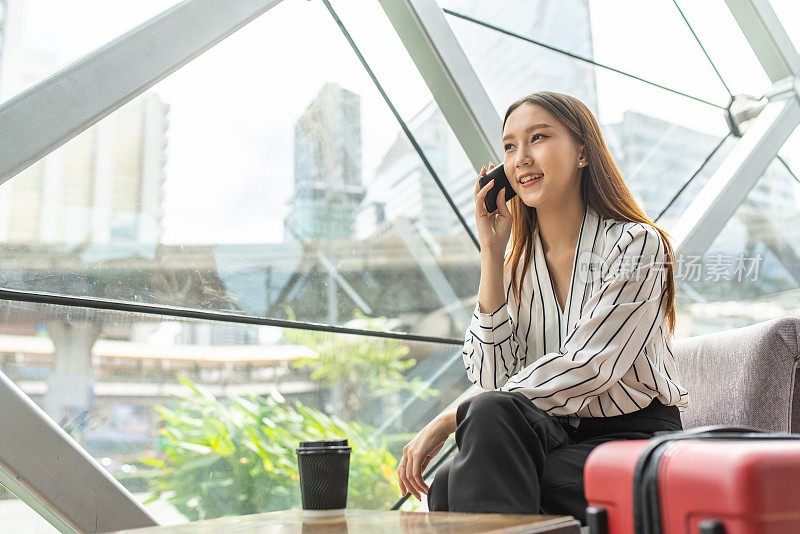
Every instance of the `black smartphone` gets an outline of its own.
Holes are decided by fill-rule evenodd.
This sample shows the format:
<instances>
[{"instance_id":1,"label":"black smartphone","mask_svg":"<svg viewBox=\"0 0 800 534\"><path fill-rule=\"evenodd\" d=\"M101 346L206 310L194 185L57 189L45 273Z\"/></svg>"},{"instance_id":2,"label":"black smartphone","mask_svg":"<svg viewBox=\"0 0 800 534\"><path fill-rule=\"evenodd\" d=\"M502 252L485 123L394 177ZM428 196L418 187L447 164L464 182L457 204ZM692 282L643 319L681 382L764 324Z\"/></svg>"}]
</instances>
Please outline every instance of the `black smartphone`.
<instances>
[{"instance_id":1,"label":"black smartphone","mask_svg":"<svg viewBox=\"0 0 800 534\"><path fill-rule=\"evenodd\" d=\"M516 196L516 192L512 188L504 171L504 165L500 164L492 169L480 178L480 187L483 188L490 180L494 179L494 183L492 188L487 194L485 198L485 204L486 208L489 213L493 212L497 209L497 197L501 189L505 186L505 199L507 201Z\"/></svg>"}]
</instances>

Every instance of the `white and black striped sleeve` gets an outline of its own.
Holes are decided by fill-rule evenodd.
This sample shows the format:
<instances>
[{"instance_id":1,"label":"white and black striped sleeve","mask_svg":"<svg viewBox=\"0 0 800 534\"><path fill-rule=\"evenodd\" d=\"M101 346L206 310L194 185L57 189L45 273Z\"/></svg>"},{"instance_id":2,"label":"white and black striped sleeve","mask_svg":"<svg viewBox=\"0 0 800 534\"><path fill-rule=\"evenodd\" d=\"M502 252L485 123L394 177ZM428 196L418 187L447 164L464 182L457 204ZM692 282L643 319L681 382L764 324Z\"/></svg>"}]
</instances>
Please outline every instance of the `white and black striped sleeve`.
<instances>
[{"instance_id":1,"label":"white and black striped sleeve","mask_svg":"<svg viewBox=\"0 0 800 534\"><path fill-rule=\"evenodd\" d=\"M506 391L521 391L538 407L553 415L572 415L616 383L632 366L637 356L658 331L658 326L663 320L662 306L666 276L664 245L657 230L651 226L640 224L628 229L603 261L598 277L601 281L584 306L582 315L558 352L547 353L509 379L502 389Z\"/></svg>"},{"instance_id":2,"label":"white and black striped sleeve","mask_svg":"<svg viewBox=\"0 0 800 534\"><path fill-rule=\"evenodd\" d=\"M514 324L508 310L509 292L507 288L506 301L500 307L490 312L481 312L479 303L476 303L469 328L465 335L465 341L462 353L468 379L486 390L494 390L506 383L509 377L518 371L520 367L518 355L520 348L514 329Z\"/></svg>"}]
</instances>

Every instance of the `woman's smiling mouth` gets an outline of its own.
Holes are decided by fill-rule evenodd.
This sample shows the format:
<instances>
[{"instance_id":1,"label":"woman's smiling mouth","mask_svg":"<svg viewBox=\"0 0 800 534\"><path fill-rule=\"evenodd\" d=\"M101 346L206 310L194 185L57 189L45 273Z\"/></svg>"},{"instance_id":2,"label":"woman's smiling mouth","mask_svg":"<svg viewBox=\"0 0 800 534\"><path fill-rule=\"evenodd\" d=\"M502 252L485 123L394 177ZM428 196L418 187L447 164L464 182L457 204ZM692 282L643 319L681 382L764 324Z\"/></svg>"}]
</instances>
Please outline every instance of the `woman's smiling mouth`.
<instances>
[{"instance_id":1,"label":"woman's smiling mouth","mask_svg":"<svg viewBox=\"0 0 800 534\"><path fill-rule=\"evenodd\" d=\"M537 173L527 176L523 176L519 181L521 187L530 187L535 184L541 181L543 174Z\"/></svg>"}]
</instances>

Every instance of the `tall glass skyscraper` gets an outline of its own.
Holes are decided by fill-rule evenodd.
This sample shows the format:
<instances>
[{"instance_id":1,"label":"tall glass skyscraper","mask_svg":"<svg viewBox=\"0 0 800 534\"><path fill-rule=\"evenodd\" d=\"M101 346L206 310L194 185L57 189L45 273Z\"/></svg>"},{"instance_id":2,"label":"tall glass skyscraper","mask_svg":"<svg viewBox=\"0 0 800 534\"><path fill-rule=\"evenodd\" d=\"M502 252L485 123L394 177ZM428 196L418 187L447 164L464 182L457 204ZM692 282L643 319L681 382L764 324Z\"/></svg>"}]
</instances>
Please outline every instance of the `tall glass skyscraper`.
<instances>
[{"instance_id":1,"label":"tall glass skyscraper","mask_svg":"<svg viewBox=\"0 0 800 534\"><path fill-rule=\"evenodd\" d=\"M354 235L357 209L365 194L362 183L361 138L361 116L360 99L358 95L335 84L326 83L295 125L294 192L286 225L286 233L299 239L346 239ZM275 184L276 189L282 184Z\"/></svg>"}]
</instances>

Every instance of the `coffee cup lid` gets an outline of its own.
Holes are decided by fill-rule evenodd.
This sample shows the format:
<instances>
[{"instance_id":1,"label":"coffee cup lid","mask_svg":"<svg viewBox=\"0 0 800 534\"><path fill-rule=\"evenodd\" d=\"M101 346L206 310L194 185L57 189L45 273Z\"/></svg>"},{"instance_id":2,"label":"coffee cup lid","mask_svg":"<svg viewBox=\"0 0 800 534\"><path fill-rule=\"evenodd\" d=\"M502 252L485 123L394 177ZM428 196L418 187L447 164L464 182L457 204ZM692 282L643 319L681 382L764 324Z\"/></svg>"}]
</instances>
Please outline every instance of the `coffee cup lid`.
<instances>
[{"instance_id":1,"label":"coffee cup lid","mask_svg":"<svg viewBox=\"0 0 800 534\"><path fill-rule=\"evenodd\" d=\"M321 440L300 442L299 448L316 448L339 447L348 447L348 439L334 440Z\"/></svg>"}]
</instances>

